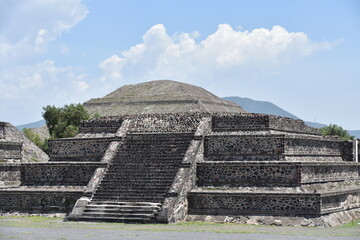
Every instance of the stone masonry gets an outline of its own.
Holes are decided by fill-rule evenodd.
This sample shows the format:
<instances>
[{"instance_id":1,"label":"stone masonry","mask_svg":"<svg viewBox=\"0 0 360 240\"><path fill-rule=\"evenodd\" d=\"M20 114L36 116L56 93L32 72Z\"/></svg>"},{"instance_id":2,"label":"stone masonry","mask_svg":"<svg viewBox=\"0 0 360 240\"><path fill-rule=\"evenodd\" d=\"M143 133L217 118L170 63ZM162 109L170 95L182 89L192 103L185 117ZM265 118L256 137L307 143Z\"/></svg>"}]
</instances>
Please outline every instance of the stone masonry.
<instances>
[{"instance_id":1,"label":"stone masonry","mask_svg":"<svg viewBox=\"0 0 360 240\"><path fill-rule=\"evenodd\" d=\"M202 219L206 216L218 217L227 216L234 218L250 216L276 216L305 218L322 226L331 225L326 222L326 217L346 211L353 211L359 208L360 183L359 179L360 165L353 161L354 157L351 152L354 142L321 137L317 130L305 126L302 121L259 114L239 113L178 113L168 114L127 115L116 117L105 117L83 122L78 135L73 138L50 141L50 161L46 163L4 164L0 166L0 207L2 211L47 212L62 212L69 213L68 220L74 220L164 222L175 222L187 219ZM277 124L278 120L285 125Z\"/></svg>"},{"instance_id":2,"label":"stone masonry","mask_svg":"<svg viewBox=\"0 0 360 240\"><path fill-rule=\"evenodd\" d=\"M5 122L0 122L0 163L21 162L43 162L48 160L50 158L44 152L22 134L20 131L10 124Z\"/></svg>"},{"instance_id":3,"label":"stone masonry","mask_svg":"<svg viewBox=\"0 0 360 240\"><path fill-rule=\"evenodd\" d=\"M98 110L104 115L112 113L118 116L107 116L82 122L79 134L72 138L50 140L49 145L50 160L40 152L34 151L26 141L6 123L0 123L0 212L55 213L67 213L67 220L80 221L149 222L167 223L191 220L268 224L319 226L334 226L360 218L360 166L355 155L359 146L358 141L343 141L333 137L322 137L317 129L305 125L303 121L268 115L247 113L233 103L225 102L203 89L172 81L156 81L135 85L125 86L100 99L94 99L85 103L85 107L94 112Z\"/></svg>"}]
</instances>

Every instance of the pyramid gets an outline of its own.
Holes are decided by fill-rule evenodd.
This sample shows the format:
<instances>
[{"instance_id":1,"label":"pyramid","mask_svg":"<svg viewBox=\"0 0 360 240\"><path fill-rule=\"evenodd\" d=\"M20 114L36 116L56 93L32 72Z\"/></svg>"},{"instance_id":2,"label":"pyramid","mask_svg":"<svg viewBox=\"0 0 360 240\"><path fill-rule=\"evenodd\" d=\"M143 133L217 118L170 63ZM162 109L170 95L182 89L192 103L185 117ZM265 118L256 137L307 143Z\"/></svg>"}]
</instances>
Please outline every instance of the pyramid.
<instances>
[{"instance_id":1,"label":"pyramid","mask_svg":"<svg viewBox=\"0 0 360 240\"><path fill-rule=\"evenodd\" d=\"M225 222L296 226L335 226L360 219L360 185L359 140L346 141L333 137L323 137L319 130L308 126L301 120L263 114L244 113L241 107L222 100L201 88L173 81L155 81L135 85L125 86L102 98L88 101L85 105L95 113L102 106L105 110L100 114L113 115L88 120L81 123L78 135L72 138L55 139L49 140L49 161L38 163L12 163L0 164L0 212L49 213L70 213L66 218L70 221L95 221L157 223L168 223L186 221L207 221L211 218L219 222ZM0 122L0 140L10 135L2 130ZM8 186L16 181L18 185Z\"/></svg>"},{"instance_id":2,"label":"pyramid","mask_svg":"<svg viewBox=\"0 0 360 240\"><path fill-rule=\"evenodd\" d=\"M101 98L92 99L84 103L84 107L92 114L98 113L103 116L131 114L168 113L187 112L237 112L242 113L247 112L238 105L232 102L223 100L215 95L202 88L192 85L170 80L158 80L131 85L126 85Z\"/></svg>"}]
</instances>

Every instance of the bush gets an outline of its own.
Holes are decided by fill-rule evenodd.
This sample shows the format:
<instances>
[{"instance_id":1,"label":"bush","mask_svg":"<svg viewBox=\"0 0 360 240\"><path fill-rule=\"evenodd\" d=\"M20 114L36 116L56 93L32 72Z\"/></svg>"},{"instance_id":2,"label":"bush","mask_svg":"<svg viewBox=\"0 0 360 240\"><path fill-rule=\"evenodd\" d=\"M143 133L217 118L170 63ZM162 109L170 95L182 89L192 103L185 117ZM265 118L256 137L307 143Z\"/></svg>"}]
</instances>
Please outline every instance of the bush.
<instances>
[{"instance_id":1,"label":"bush","mask_svg":"<svg viewBox=\"0 0 360 240\"><path fill-rule=\"evenodd\" d=\"M79 132L80 121L89 119L89 115L85 108L80 104L75 105L74 103L69 105L65 105L64 107L60 108L53 106L49 105L43 108L44 112L43 111L43 116L46 122L47 127L48 127L51 138L60 138L73 137Z\"/></svg>"},{"instance_id":2,"label":"bush","mask_svg":"<svg viewBox=\"0 0 360 240\"><path fill-rule=\"evenodd\" d=\"M39 135L35 133L30 129L28 128L24 128L23 131L26 137L30 140L40 148L44 151L46 152L48 149L48 139L42 140L41 139Z\"/></svg>"},{"instance_id":3,"label":"bush","mask_svg":"<svg viewBox=\"0 0 360 240\"><path fill-rule=\"evenodd\" d=\"M346 130L339 126L335 124L331 124L328 126L324 127L320 129L323 136L338 136L340 139L345 140L351 140L355 138L355 137L350 135Z\"/></svg>"}]
</instances>

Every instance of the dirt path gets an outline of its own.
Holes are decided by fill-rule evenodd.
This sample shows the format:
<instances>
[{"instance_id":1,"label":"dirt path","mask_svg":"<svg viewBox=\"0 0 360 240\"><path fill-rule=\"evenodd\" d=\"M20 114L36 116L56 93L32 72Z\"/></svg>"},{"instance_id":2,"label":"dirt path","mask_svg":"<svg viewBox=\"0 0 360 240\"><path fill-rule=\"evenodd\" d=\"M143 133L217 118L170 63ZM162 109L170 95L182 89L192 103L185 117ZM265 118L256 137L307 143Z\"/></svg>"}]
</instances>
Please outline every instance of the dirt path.
<instances>
[{"instance_id":1,"label":"dirt path","mask_svg":"<svg viewBox=\"0 0 360 240\"><path fill-rule=\"evenodd\" d=\"M228 240L232 239L253 240L258 239L265 240L281 239L301 240L299 239L312 240L319 239L356 240L360 239L360 226L356 223L353 227L347 228L319 228L297 227L281 227L228 224L194 223L170 224L166 225L160 224L152 224L148 225L138 224L100 223L78 222L64 222L60 219L37 217L27 217L9 218L0 218L0 239L22 239L30 240L34 239L79 240L106 239L106 240L119 239L131 240L136 239L162 240L175 239L184 239L188 240L197 239L215 240L223 239Z\"/></svg>"}]
</instances>

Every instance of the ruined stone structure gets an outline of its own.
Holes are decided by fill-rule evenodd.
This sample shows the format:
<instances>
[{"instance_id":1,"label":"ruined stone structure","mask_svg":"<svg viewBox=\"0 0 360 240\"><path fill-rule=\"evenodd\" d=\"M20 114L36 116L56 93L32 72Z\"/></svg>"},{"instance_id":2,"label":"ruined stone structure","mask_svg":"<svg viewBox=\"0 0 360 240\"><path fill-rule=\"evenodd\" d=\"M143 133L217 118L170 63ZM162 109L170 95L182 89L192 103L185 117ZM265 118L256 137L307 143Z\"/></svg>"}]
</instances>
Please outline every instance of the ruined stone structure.
<instances>
[{"instance_id":1,"label":"ruined stone structure","mask_svg":"<svg viewBox=\"0 0 360 240\"><path fill-rule=\"evenodd\" d=\"M20 131L10 124L5 122L0 122L0 163L8 162L41 162L46 161L50 158L46 154L33 143L24 136Z\"/></svg>"},{"instance_id":2,"label":"ruined stone structure","mask_svg":"<svg viewBox=\"0 0 360 240\"><path fill-rule=\"evenodd\" d=\"M88 111L93 114L97 113L103 116L125 115L132 114L166 113L189 112L245 112L240 106L232 102L226 101L209 92L202 88L187 84L169 80L161 80L157 81L152 81L134 85L126 85L118 89L102 98L92 99L83 104Z\"/></svg>"},{"instance_id":3,"label":"ruined stone structure","mask_svg":"<svg viewBox=\"0 0 360 240\"><path fill-rule=\"evenodd\" d=\"M300 225L334 226L360 217L360 164L356 162L358 145L357 141L342 141L336 138L321 136L318 130L305 125L303 121L269 115L233 112L198 112L141 114L104 117L83 122L77 137L50 141L49 163L0 164L0 177L18 185L0 189L0 207L1 211L54 212L69 213L68 220L135 222L176 222L186 220L210 220L232 222L249 222L261 219L269 225L275 219L293 219L290 224L298 224L294 219L298 219Z\"/></svg>"}]
</instances>

